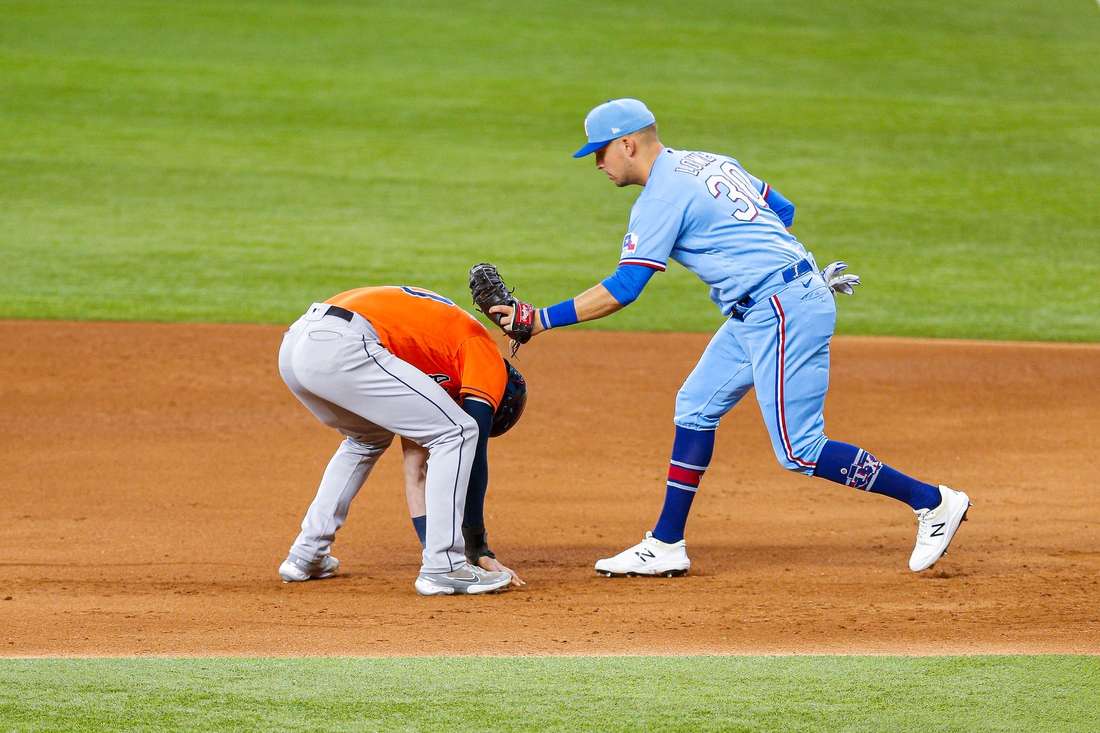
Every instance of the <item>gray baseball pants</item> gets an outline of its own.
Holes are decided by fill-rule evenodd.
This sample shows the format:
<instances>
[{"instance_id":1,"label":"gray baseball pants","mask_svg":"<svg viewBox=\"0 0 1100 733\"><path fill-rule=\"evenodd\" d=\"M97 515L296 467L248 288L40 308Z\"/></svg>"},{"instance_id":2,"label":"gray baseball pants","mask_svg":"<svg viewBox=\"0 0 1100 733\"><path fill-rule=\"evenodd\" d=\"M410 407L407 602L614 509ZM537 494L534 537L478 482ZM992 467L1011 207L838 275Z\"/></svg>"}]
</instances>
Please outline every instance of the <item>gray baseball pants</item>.
<instances>
[{"instance_id":1,"label":"gray baseball pants","mask_svg":"<svg viewBox=\"0 0 1100 733\"><path fill-rule=\"evenodd\" d=\"M337 530L343 525L351 502L395 434L404 436L429 450L425 490L427 531L421 573L450 572L466 565L461 527L466 492L478 436L477 424L431 377L384 349L372 324L356 313L351 322L325 314L329 306L316 302L286 333L279 354L280 375L290 389L320 421L346 436L327 466L316 496L304 517L301 532L289 552L312 563L328 554Z\"/></svg>"}]
</instances>

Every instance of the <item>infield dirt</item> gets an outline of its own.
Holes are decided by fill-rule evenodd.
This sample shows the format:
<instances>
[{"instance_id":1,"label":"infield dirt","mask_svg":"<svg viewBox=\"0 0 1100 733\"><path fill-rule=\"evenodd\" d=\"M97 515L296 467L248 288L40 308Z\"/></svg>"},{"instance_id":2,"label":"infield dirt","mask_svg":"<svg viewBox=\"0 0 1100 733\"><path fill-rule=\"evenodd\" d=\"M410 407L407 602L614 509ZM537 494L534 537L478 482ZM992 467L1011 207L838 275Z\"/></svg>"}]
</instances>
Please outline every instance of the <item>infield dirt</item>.
<instances>
[{"instance_id":1,"label":"infield dirt","mask_svg":"<svg viewBox=\"0 0 1100 733\"><path fill-rule=\"evenodd\" d=\"M834 340L832 384L826 408L827 434L865 447L898 469L969 492L975 504L946 558L921 575L906 569L917 521L904 504L784 472L773 456L755 400L750 397L725 418L687 530L692 572L679 579L608 579L595 576L591 563L639 541L660 510L671 440L673 396L708 341L707 334L555 332L524 346L517 364L532 387L528 411L514 431L491 443L488 523L492 547L529 585L490 597L420 598L413 589L420 553L404 504L398 450L388 452L357 498L332 551L343 563L336 579L287 585L276 574L340 436L316 422L281 383L276 364L281 327L0 321L0 656L198 655L410 655L832 653L909 654L992 653L1100 653L1100 501L1100 346L844 338Z\"/></svg>"}]
</instances>

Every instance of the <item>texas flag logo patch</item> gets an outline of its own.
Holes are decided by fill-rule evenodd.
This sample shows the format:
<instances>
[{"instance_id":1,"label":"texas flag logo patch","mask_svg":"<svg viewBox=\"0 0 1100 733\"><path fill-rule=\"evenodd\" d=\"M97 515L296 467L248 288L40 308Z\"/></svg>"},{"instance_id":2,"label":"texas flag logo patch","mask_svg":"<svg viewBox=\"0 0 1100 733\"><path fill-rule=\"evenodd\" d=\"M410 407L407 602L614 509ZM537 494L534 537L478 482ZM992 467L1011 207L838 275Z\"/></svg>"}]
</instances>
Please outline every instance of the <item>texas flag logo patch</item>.
<instances>
[{"instance_id":1,"label":"texas flag logo patch","mask_svg":"<svg viewBox=\"0 0 1100 733\"><path fill-rule=\"evenodd\" d=\"M624 237L622 248L622 253L625 255L629 255L634 254L638 243L637 235L631 232Z\"/></svg>"}]
</instances>

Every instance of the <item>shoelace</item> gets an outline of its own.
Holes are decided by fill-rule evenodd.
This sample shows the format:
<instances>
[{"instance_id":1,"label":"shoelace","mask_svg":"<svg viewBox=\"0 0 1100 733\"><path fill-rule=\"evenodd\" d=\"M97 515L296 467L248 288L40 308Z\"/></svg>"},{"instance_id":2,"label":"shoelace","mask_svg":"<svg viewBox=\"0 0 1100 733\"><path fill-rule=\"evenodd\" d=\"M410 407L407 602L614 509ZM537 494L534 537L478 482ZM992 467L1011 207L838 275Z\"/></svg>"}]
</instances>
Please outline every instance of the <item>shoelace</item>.
<instances>
[{"instance_id":1,"label":"shoelace","mask_svg":"<svg viewBox=\"0 0 1100 733\"><path fill-rule=\"evenodd\" d=\"M932 521L927 521L933 511L929 509L924 511L920 516L919 521L917 542L919 543L928 539L932 530Z\"/></svg>"},{"instance_id":2,"label":"shoelace","mask_svg":"<svg viewBox=\"0 0 1100 733\"><path fill-rule=\"evenodd\" d=\"M487 571L479 566L468 564L467 566L470 571L480 579L485 579L489 571Z\"/></svg>"}]
</instances>

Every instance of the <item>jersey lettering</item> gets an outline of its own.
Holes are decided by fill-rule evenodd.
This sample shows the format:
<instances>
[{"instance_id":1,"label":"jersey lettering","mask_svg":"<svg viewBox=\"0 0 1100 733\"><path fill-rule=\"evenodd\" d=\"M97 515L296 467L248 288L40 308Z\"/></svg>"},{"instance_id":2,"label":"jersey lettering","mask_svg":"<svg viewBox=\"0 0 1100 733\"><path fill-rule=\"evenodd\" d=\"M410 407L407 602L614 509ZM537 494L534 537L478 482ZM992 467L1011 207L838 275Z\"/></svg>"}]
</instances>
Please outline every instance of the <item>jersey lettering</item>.
<instances>
[{"instance_id":1,"label":"jersey lettering","mask_svg":"<svg viewBox=\"0 0 1100 733\"><path fill-rule=\"evenodd\" d=\"M708 154L699 152L691 152L680 161L680 165L675 170L679 172L687 173L697 177L704 168L711 163L717 160L717 158Z\"/></svg>"},{"instance_id":2,"label":"jersey lettering","mask_svg":"<svg viewBox=\"0 0 1100 733\"><path fill-rule=\"evenodd\" d=\"M454 302L444 297L434 293L415 289L402 285L401 290L410 295L417 297L426 298L451 306L455 306Z\"/></svg>"}]
</instances>

